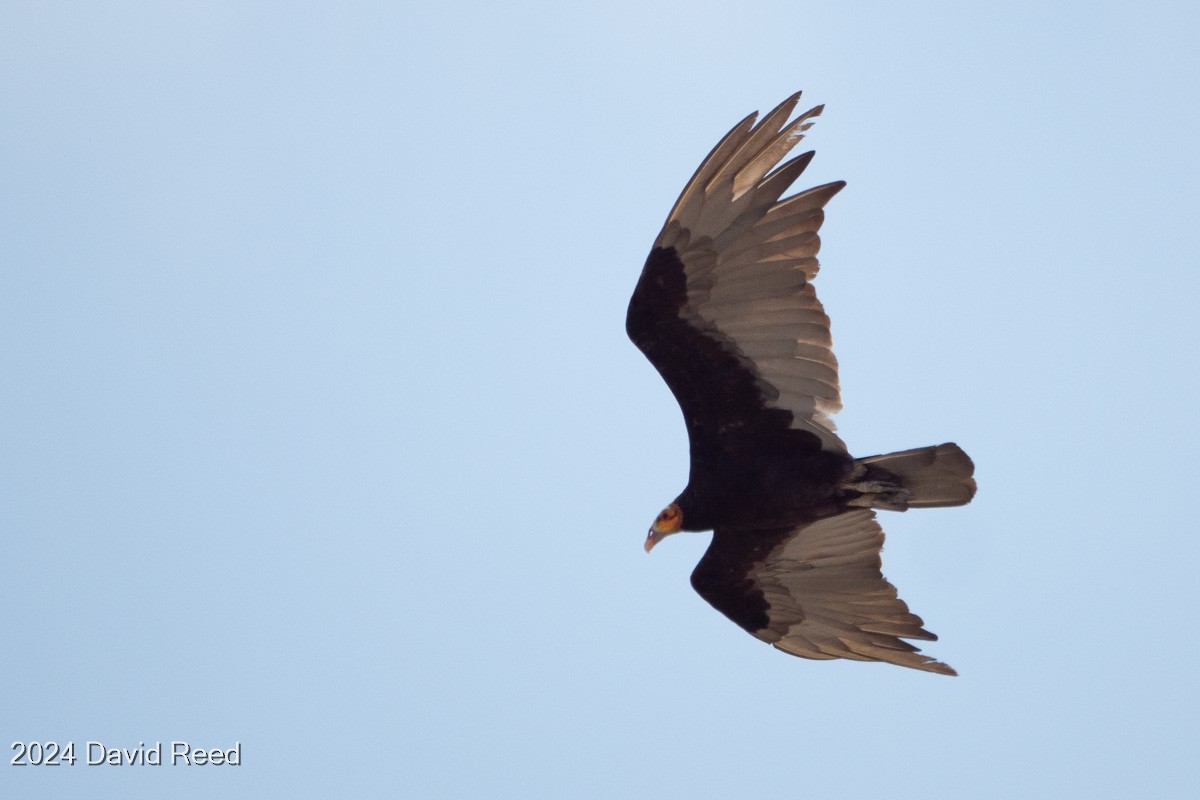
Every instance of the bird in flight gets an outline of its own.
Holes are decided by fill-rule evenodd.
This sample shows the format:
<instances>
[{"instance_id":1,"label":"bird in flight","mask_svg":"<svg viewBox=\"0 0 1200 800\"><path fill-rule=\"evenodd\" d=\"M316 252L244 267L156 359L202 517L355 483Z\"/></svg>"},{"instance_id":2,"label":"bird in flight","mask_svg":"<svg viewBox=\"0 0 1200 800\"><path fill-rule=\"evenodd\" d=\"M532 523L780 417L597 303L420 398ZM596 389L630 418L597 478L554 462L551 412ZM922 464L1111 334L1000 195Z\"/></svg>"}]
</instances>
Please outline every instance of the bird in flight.
<instances>
[{"instance_id":1,"label":"bird in flight","mask_svg":"<svg viewBox=\"0 0 1200 800\"><path fill-rule=\"evenodd\" d=\"M681 531L713 531L712 542L691 576L692 586L707 602L754 636L787 653L807 658L878 661L949 675L957 674L949 665L923 654L907 640L936 640L880 572L884 536L874 511L964 505L975 493L972 461L956 444L950 443L855 459L850 455L830 419L842 406L827 316L813 289L825 204L846 185L838 180L780 199L813 158L811 151L781 163L824 108L820 105L790 119L801 94L796 93L756 123L757 113L742 120L710 152L680 194L650 252L628 307L627 334L662 376L681 407L689 436L690 472L687 487L657 516L644 543L647 552L668 535Z\"/></svg>"}]
</instances>

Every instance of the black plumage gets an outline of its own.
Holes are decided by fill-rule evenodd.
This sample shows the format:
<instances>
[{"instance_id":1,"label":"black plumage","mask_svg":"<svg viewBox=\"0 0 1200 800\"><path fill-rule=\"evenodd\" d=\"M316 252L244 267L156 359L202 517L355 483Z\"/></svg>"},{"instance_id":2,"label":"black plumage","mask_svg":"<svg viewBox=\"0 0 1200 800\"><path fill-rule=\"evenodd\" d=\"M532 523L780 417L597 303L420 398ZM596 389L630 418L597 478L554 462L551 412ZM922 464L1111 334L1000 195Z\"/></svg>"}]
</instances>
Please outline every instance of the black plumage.
<instances>
[{"instance_id":1,"label":"black plumage","mask_svg":"<svg viewBox=\"0 0 1200 800\"><path fill-rule=\"evenodd\" d=\"M813 289L825 205L845 184L838 181L779 199L813 158L810 151L779 165L821 111L821 105L790 121L798 92L755 124L756 114L746 118L717 144L684 189L650 252L627 311L627 333L660 373L680 404L689 435L691 466L687 488L659 516L646 539L646 550L676 530L714 530L712 543L691 577L696 591L735 623L786 652L809 658L874 660L953 675L952 668L918 652L906 639L935 640L881 575L879 554L884 540L873 510L960 505L969 502L975 491L972 462L954 443L859 459L850 456L830 419L841 407L836 360L832 353L828 319Z\"/></svg>"}]
</instances>

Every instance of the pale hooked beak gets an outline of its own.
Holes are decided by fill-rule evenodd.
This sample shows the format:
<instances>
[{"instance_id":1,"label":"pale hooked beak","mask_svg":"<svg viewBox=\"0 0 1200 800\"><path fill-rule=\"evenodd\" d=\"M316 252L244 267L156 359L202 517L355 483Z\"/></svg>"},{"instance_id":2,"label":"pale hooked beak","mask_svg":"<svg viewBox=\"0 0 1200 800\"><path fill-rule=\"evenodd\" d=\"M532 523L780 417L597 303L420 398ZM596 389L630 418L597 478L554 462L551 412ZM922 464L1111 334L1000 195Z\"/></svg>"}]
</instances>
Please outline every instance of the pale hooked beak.
<instances>
[{"instance_id":1,"label":"pale hooked beak","mask_svg":"<svg viewBox=\"0 0 1200 800\"><path fill-rule=\"evenodd\" d=\"M657 543L666 537L681 530L683 517L682 511L677 503L673 503L662 511L651 526L644 544L645 551L649 553Z\"/></svg>"},{"instance_id":2,"label":"pale hooked beak","mask_svg":"<svg viewBox=\"0 0 1200 800\"><path fill-rule=\"evenodd\" d=\"M664 538L668 534L660 533L652 527L648 532L644 545L645 552L650 553L654 546Z\"/></svg>"}]
</instances>

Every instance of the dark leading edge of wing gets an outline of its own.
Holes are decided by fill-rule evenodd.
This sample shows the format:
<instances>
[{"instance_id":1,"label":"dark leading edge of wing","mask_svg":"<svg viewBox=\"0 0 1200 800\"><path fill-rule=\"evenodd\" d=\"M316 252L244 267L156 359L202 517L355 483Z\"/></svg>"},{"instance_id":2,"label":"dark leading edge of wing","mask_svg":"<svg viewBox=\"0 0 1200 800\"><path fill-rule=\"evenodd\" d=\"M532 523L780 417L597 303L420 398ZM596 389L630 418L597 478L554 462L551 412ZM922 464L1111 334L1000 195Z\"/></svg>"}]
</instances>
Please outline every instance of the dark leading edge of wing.
<instances>
[{"instance_id":1,"label":"dark leading edge of wing","mask_svg":"<svg viewBox=\"0 0 1200 800\"><path fill-rule=\"evenodd\" d=\"M778 200L813 158L809 151L775 168L800 139L821 110L819 106L787 122L800 96L796 93L754 126L755 114L742 121L709 154L681 194L652 249L630 303L627 318L627 333L661 374L684 411L694 457L711 448L713 435L722 430L796 430L808 432L814 448L845 450L829 417L841 408L836 361L830 348L829 321L809 282L818 270L819 233L825 203L845 185L839 181Z\"/></svg>"},{"instance_id":2,"label":"dark leading edge of wing","mask_svg":"<svg viewBox=\"0 0 1200 800\"><path fill-rule=\"evenodd\" d=\"M627 314L627 333L657 369L678 401L685 417L694 457L714 446L713 440L719 431L727 429L784 431L791 427L793 416L787 409L771 408L766 405L769 388L764 386L754 365L740 355L736 344L715 327L697 319L689 319L684 266L676 249L655 247L648 258ZM820 443L814 438L814 448Z\"/></svg>"}]
</instances>

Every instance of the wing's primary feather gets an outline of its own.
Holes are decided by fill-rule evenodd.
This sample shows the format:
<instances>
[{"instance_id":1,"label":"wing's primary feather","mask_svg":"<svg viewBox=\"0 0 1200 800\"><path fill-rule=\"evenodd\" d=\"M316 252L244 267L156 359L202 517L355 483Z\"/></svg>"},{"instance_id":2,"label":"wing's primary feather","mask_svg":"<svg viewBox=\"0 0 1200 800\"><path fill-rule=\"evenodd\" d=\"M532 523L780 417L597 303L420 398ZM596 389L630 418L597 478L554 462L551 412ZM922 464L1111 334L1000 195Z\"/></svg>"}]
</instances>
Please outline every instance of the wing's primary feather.
<instances>
[{"instance_id":1,"label":"wing's primary feather","mask_svg":"<svg viewBox=\"0 0 1200 800\"><path fill-rule=\"evenodd\" d=\"M794 429L811 434L811 447L845 451L830 416L841 408L836 359L832 354L828 319L809 282L815 277L824 204L845 185L841 182L815 187L784 200L779 199L812 159L811 151L775 167L803 136L823 107L818 106L788 122L800 93L795 94L754 125L755 115L746 118L722 139L691 178L668 217L643 270L629 307L626 327L631 338L660 372L682 406L694 453L711 450L722 431L734 429Z\"/></svg>"},{"instance_id":2,"label":"wing's primary feather","mask_svg":"<svg viewBox=\"0 0 1200 800\"><path fill-rule=\"evenodd\" d=\"M956 674L951 667L922 653L903 639L936 640L936 636L923 628L923 621L912 613L880 571L884 535L872 510L856 509L794 528L769 531L718 530L692 576L693 587L710 604L753 635L790 654L813 659L842 658L884 662L949 675Z\"/></svg>"}]
</instances>

